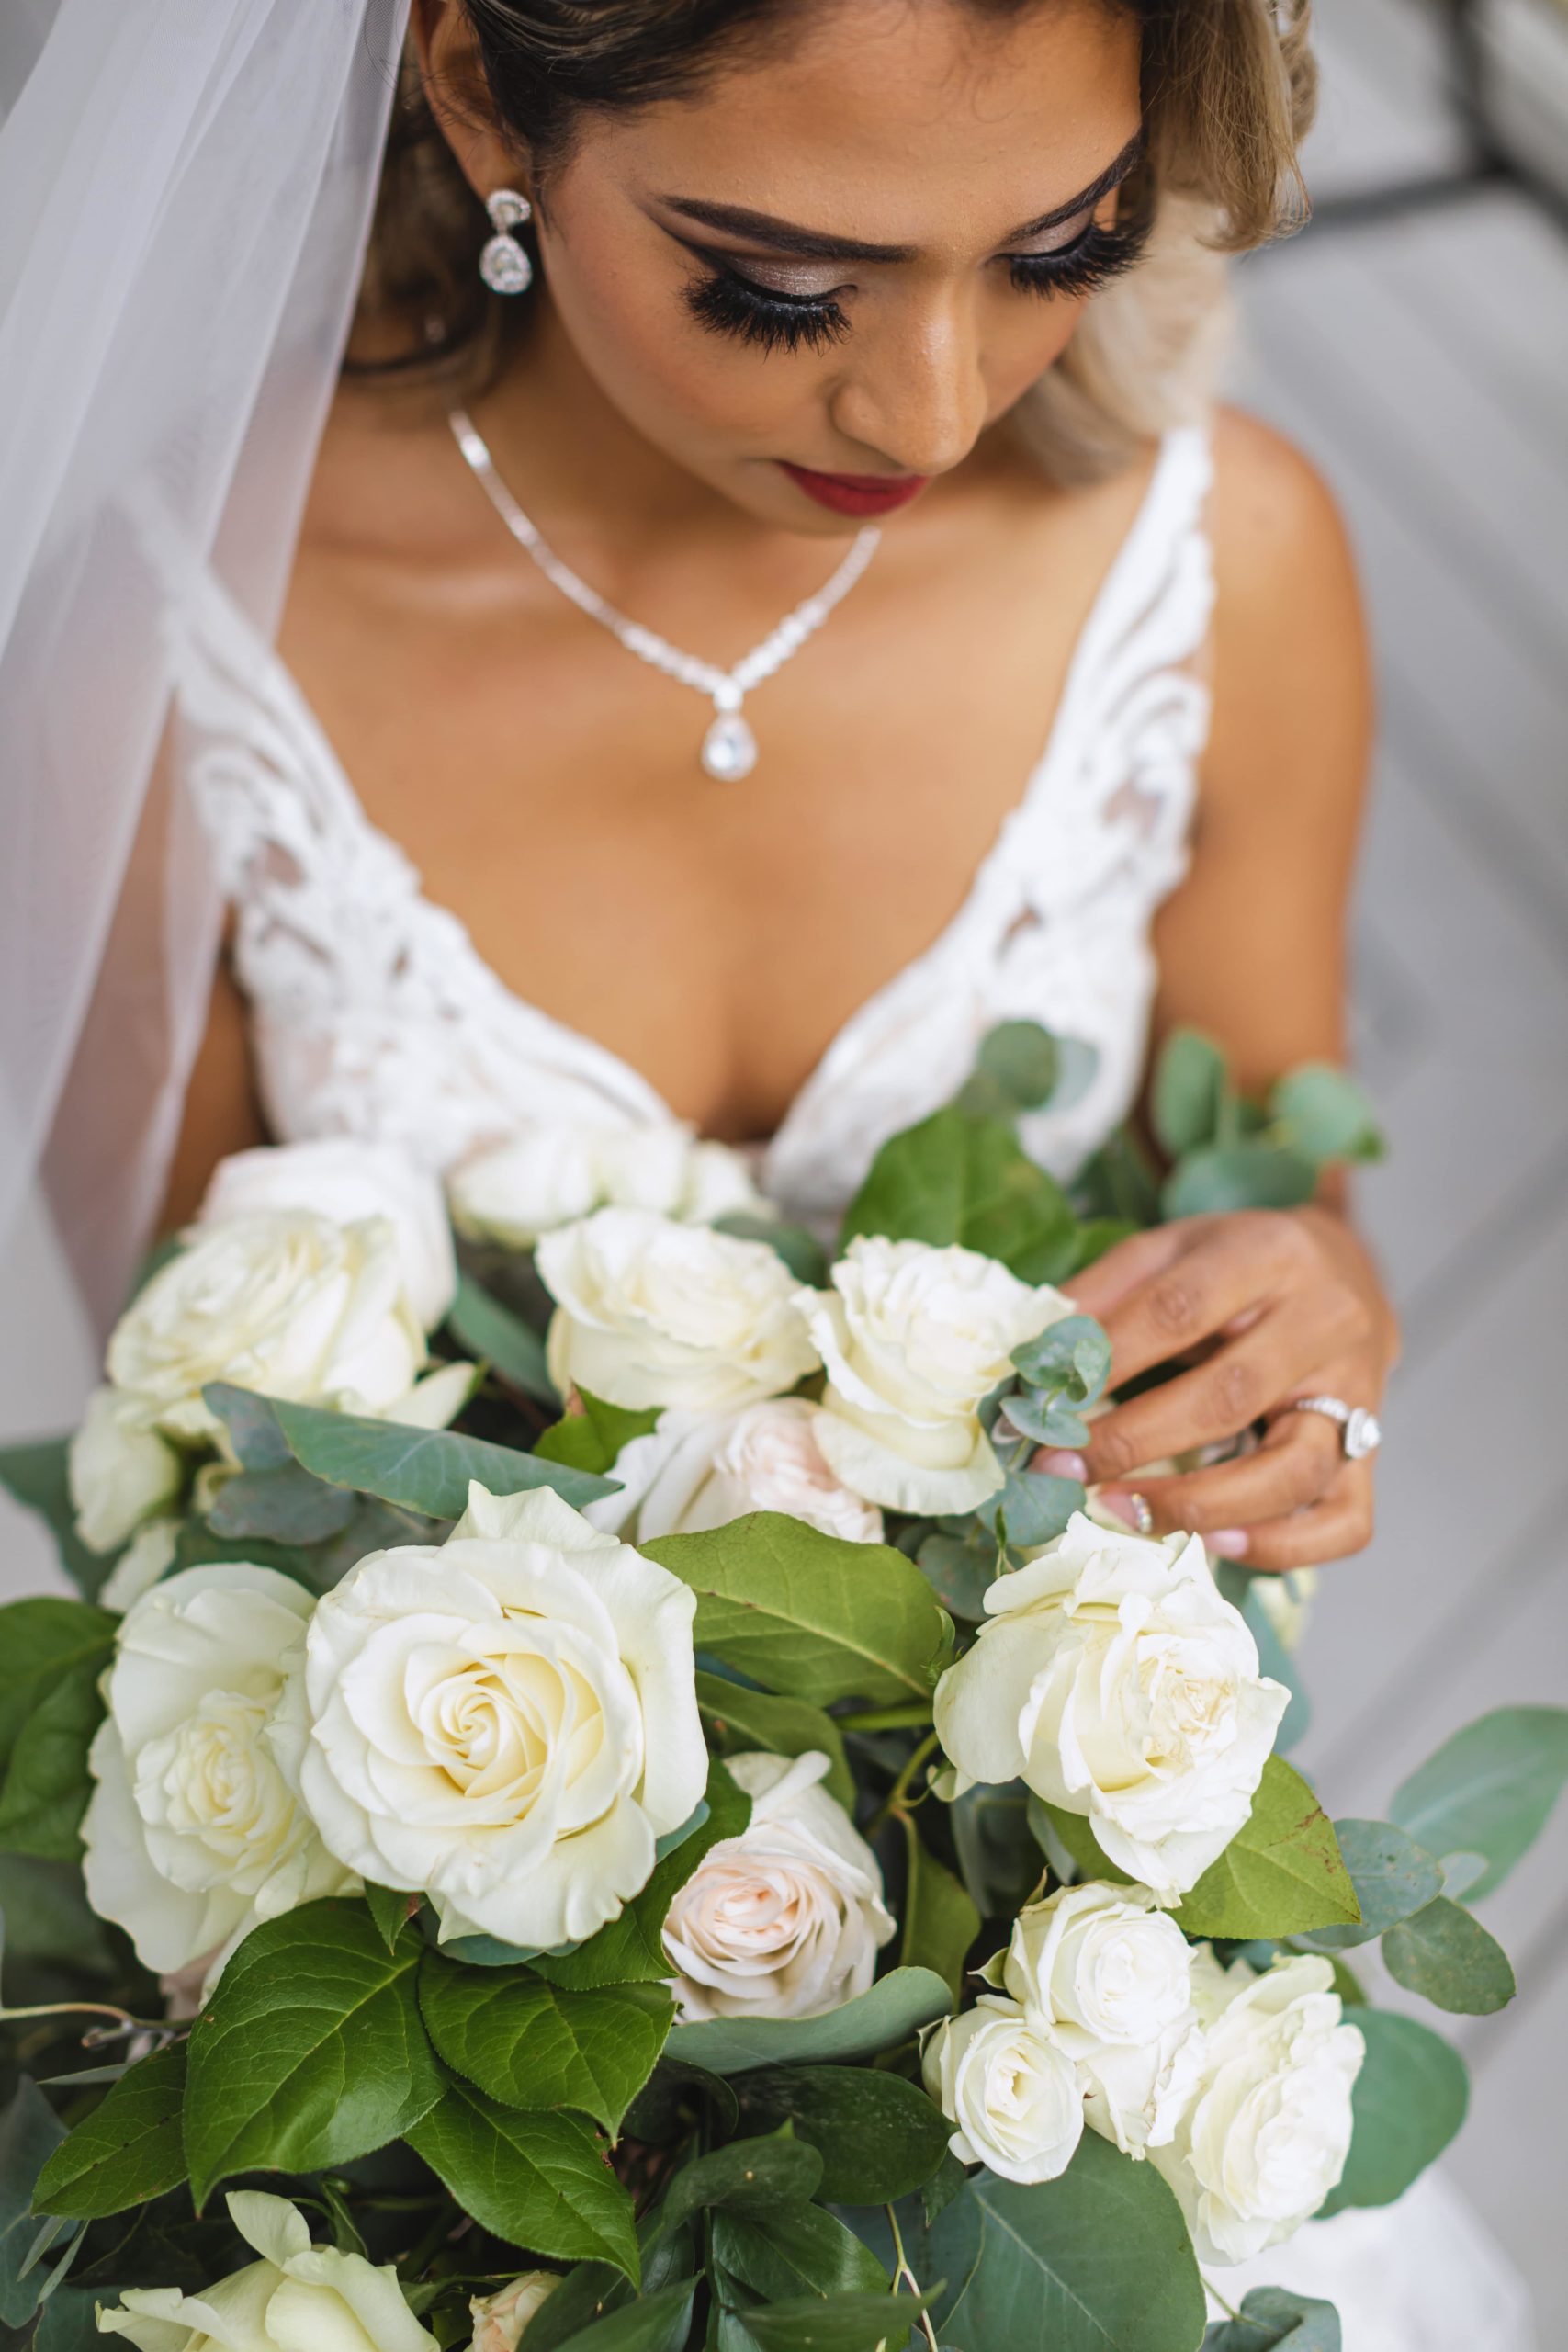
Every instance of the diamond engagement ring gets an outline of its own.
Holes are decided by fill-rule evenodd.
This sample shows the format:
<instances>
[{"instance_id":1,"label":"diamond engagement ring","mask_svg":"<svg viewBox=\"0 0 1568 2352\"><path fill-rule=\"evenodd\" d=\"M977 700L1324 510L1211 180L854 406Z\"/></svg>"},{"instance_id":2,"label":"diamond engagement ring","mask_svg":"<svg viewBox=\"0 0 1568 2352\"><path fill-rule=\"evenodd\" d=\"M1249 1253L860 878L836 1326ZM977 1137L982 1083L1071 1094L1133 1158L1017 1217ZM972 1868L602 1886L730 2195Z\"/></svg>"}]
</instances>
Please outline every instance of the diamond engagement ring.
<instances>
[{"instance_id":1,"label":"diamond engagement ring","mask_svg":"<svg viewBox=\"0 0 1568 2352\"><path fill-rule=\"evenodd\" d=\"M1382 1430L1377 1417L1366 1408L1350 1405L1337 1396L1325 1395L1295 1399L1286 1410L1316 1413L1340 1425L1343 1454L1347 1460L1359 1461L1373 1453L1382 1443Z\"/></svg>"}]
</instances>

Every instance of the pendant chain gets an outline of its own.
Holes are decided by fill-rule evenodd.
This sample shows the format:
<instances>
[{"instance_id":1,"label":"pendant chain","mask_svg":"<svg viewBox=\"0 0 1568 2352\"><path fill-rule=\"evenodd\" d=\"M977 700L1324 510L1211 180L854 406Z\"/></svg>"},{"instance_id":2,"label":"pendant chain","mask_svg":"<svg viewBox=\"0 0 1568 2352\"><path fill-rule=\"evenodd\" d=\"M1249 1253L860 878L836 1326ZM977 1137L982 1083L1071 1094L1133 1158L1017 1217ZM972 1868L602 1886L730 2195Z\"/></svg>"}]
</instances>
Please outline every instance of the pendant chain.
<instances>
[{"instance_id":1,"label":"pendant chain","mask_svg":"<svg viewBox=\"0 0 1568 2352\"><path fill-rule=\"evenodd\" d=\"M448 420L459 449L503 522L543 574L585 615L607 629L626 650L662 673L711 697L717 716L704 740L701 757L705 770L721 780L738 780L750 772L758 758L755 739L740 712L745 695L775 673L818 629L863 573L881 540L881 530L871 526L860 530L847 555L822 589L802 602L761 642L728 672L690 654L618 612L561 560L522 509L499 473L486 443L464 410L453 409Z\"/></svg>"}]
</instances>

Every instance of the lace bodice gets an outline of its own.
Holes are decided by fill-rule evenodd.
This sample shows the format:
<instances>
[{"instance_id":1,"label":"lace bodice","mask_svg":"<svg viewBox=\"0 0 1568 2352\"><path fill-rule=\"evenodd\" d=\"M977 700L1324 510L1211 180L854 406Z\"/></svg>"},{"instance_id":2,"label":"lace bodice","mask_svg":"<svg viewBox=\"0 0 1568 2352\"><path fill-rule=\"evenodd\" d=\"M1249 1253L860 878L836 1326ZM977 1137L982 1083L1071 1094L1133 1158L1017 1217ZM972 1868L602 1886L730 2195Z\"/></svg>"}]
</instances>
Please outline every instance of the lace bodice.
<instances>
[{"instance_id":1,"label":"lace bodice","mask_svg":"<svg viewBox=\"0 0 1568 2352\"><path fill-rule=\"evenodd\" d=\"M1128 1111L1141 1077L1154 979L1148 929L1153 910L1180 877L1210 700L1196 662L1207 635L1213 587L1203 507L1212 468L1207 435L1187 428L1167 435L1139 514L1108 573L1078 642L1048 743L953 919L935 940L853 1013L822 1057L761 1157L760 1181L789 1215L816 1222L838 1214L885 1137L941 1104L964 1080L979 1036L998 1019L1030 1016L1097 1049L1095 1076L1077 1100L1025 1122L1025 1143L1057 1173L1067 1176ZM235 968L251 1004L260 1084L275 1133L288 1140L342 1133L398 1141L439 1169L534 1116L641 1120L670 1115L656 1090L621 1057L513 994L481 959L457 915L427 899L410 859L368 820L331 746L284 665L230 609L205 595L183 615L177 662L189 776L235 913Z\"/></svg>"}]
</instances>

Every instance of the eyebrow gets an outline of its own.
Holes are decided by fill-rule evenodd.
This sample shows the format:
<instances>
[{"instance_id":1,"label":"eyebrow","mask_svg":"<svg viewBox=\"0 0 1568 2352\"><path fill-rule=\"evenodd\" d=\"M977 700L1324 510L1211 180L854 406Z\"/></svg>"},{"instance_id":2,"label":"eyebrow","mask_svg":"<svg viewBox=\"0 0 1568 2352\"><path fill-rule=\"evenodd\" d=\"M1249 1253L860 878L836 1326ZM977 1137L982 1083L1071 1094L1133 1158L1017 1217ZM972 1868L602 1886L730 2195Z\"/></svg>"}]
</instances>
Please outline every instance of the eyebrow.
<instances>
[{"instance_id":1,"label":"eyebrow","mask_svg":"<svg viewBox=\"0 0 1568 2352\"><path fill-rule=\"evenodd\" d=\"M870 263L904 263L919 258L919 248L910 245L873 243L825 233L750 209L689 198L663 197L656 199L668 210L698 224L799 258ZM1000 250L1061 224L1097 204L1126 180L1142 158L1145 141L1141 130L1094 183L1071 198L1012 232L1001 241Z\"/></svg>"}]
</instances>

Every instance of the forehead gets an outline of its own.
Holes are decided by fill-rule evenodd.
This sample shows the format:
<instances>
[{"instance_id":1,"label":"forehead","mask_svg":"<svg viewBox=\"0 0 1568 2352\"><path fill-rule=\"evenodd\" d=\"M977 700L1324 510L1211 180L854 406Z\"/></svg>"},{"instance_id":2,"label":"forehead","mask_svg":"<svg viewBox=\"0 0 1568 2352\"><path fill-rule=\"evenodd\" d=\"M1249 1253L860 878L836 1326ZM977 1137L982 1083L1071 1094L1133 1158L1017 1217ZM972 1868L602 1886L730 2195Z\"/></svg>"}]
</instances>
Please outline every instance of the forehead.
<instances>
[{"instance_id":1,"label":"forehead","mask_svg":"<svg viewBox=\"0 0 1568 2352\"><path fill-rule=\"evenodd\" d=\"M1008 10L964 6L964 0L823 0L813 7L785 7L775 22L784 31L722 65L691 96L592 126L583 141L645 194L680 195L738 204L871 242L938 243L944 213L957 236L984 214L1004 228L1041 214L1098 178L1139 128L1140 32L1135 13L1109 0L1043 0Z\"/></svg>"}]
</instances>

